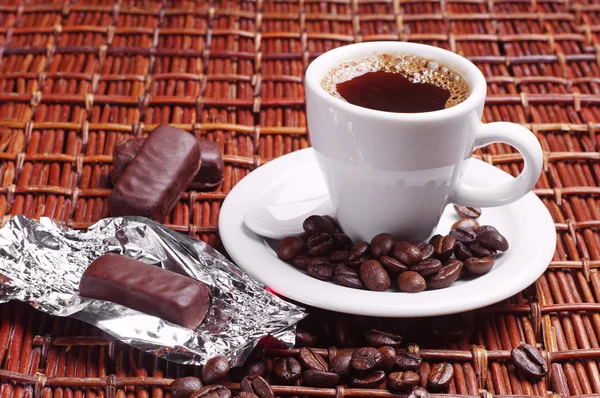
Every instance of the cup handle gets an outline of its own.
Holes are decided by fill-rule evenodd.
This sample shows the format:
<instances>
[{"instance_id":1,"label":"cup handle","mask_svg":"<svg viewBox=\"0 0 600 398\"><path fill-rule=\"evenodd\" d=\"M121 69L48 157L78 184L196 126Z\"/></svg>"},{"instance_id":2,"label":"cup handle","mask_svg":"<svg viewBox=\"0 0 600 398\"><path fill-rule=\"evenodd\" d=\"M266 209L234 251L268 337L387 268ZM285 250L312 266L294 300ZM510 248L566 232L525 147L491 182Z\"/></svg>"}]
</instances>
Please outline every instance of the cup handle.
<instances>
[{"instance_id":1,"label":"cup handle","mask_svg":"<svg viewBox=\"0 0 600 398\"><path fill-rule=\"evenodd\" d=\"M481 123L475 141L475 147L478 148L496 142L506 143L516 148L524 158L524 168L518 177L512 181L493 186L474 186L459 180L453 188L450 202L458 205L480 207L490 207L499 206L511 203L519 199L530 191L535 185L541 173L543 162L543 152L539 142L532 132L520 125L506 122L497 122L486 124Z\"/></svg>"}]
</instances>

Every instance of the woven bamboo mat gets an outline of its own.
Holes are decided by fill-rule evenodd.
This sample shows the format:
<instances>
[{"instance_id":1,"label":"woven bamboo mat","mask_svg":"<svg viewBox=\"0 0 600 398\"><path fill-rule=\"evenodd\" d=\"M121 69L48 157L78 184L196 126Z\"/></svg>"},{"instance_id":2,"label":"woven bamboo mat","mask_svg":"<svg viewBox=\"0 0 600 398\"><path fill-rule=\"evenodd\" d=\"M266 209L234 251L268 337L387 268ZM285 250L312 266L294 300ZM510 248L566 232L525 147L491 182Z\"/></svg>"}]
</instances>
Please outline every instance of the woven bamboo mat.
<instances>
[{"instance_id":1,"label":"woven bamboo mat","mask_svg":"<svg viewBox=\"0 0 600 398\"><path fill-rule=\"evenodd\" d=\"M600 265L600 154L597 141L600 128L600 3L595 0L445 0L317 0L199 1L85 0L75 1L3 0L0 5L0 212L2 224L21 213L34 218L49 216L73 228L85 228L105 216L113 145L124 138L145 135L158 123L169 123L217 142L225 157L225 182L214 192L187 192L164 224L220 247L217 226L220 204L233 186L262 163L309 145L304 108L303 71L318 54L346 43L375 40L406 40L439 46L462 54L478 65L487 77L489 94L483 120L521 122L537 135L545 152L543 173L535 189L555 219L558 241L556 253L546 273L528 290L491 308L465 315L474 330L459 340L420 346L426 364L444 360L454 364L454 379L448 390L449 396L513 397L600 396L600 275L597 270ZM198 369L170 364L115 342L85 324L67 319L48 317L19 302L0 305L0 397L166 397L169 378L198 373ZM550 364L550 375L537 383L524 378L507 359L509 351L522 341L540 345ZM496 144L475 152L478 157L516 176L522 166L520 156L509 146ZM383 390L275 388L276 395L336 397L350 396L391 397ZM267 356L296 354L268 352Z\"/></svg>"}]
</instances>

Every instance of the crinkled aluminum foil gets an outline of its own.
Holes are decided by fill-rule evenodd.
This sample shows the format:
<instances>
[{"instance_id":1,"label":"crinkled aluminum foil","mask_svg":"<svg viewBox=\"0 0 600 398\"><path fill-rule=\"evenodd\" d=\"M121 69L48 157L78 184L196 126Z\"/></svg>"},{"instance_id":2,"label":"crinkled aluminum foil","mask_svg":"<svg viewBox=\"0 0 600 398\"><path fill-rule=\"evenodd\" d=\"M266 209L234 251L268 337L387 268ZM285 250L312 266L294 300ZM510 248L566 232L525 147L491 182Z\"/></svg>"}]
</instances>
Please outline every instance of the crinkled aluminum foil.
<instances>
[{"instance_id":1,"label":"crinkled aluminum foil","mask_svg":"<svg viewBox=\"0 0 600 398\"><path fill-rule=\"evenodd\" d=\"M0 303L10 300L21 300L48 314L77 318L101 329L118 339L144 351L178 363L199 365L215 355L224 355L230 359L232 366L241 365L262 336L272 335L288 346L294 345L296 323L306 315L301 308L281 300L207 244L178 233L148 219L136 217L112 218L103 219L84 232L62 228L46 217L37 222L22 216L16 216L0 232ZM200 280L210 288L212 295L212 304L208 314L200 326L194 331L111 302L78 297L78 286L82 273L92 261L107 252L120 254Z\"/></svg>"}]
</instances>

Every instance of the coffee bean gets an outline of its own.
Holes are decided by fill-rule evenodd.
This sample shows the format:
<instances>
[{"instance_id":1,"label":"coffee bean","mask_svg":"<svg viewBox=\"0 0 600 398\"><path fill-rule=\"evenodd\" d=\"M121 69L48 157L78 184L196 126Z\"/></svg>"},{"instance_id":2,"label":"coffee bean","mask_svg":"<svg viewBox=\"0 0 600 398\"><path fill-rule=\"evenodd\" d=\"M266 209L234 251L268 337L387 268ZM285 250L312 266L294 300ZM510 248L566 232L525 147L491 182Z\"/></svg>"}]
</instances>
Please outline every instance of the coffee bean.
<instances>
[{"instance_id":1,"label":"coffee bean","mask_svg":"<svg viewBox=\"0 0 600 398\"><path fill-rule=\"evenodd\" d=\"M367 389L376 388L382 384L385 380L386 376L385 372L380 370L366 375L360 375L354 376L350 378L350 386L357 388L363 388Z\"/></svg>"},{"instance_id":2,"label":"coffee bean","mask_svg":"<svg viewBox=\"0 0 600 398\"><path fill-rule=\"evenodd\" d=\"M435 235L430 243L434 246L434 256L440 260L443 261L447 260L452 254L455 248L457 242L456 238L450 235L445 236L439 235Z\"/></svg>"},{"instance_id":3,"label":"coffee bean","mask_svg":"<svg viewBox=\"0 0 600 398\"><path fill-rule=\"evenodd\" d=\"M307 234L311 235L323 232L328 234L332 234L336 232L335 226L330 223L327 219L321 216L317 215L312 215L307 218L303 223L303 229Z\"/></svg>"},{"instance_id":4,"label":"coffee bean","mask_svg":"<svg viewBox=\"0 0 600 398\"><path fill-rule=\"evenodd\" d=\"M381 365L382 360L382 356L380 352L376 349L371 347L363 347L365 348L360 348L354 351L352 355L350 365L353 371L357 374L363 375L371 373L377 371Z\"/></svg>"},{"instance_id":5,"label":"coffee bean","mask_svg":"<svg viewBox=\"0 0 600 398\"><path fill-rule=\"evenodd\" d=\"M276 359L273 363L272 370L273 375L276 380L283 384L294 384L299 378L302 373L301 365L297 360L292 357L281 357Z\"/></svg>"},{"instance_id":6,"label":"coffee bean","mask_svg":"<svg viewBox=\"0 0 600 398\"><path fill-rule=\"evenodd\" d=\"M291 236L283 239L279 242L277 253L279 258L283 260L290 260L300 254L304 249L304 241L300 238L296 236Z\"/></svg>"},{"instance_id":7,"label":"coffee bean","mask_svg":"<svg viewBox=\"0 0 600 398\"><path fill-rule=\"evenodd\" d=\"M201 373L202 380L207 384L213 384L217 381L225 377L230 370L230 366L229 361L226 357L222 356L215 356L217 357L210 358L203 367Z\"/></svg>"},{"instance_id":8,"label":"coffee bean","mask_svg":"<svg viewBox=\"0 0 600 398\"><path fill-rule=\"evenodd\" d=\"M420 382L420 377L417 373L410 371L405 371L403 372L396 372L388 374L387 383L388 389L395 391L407 391L413 388L418 386Z\"/></svg>"},{"instance_id":9,"label":"coffee bean","mask_svg":"<svg viewBox=\"0 0 600 398\"><path fill-rule=\"evenodd\" d=\"M308 370L312 369L327 372L328 370L328 366L324 359L311 348L304 347L299 350L299 362Z\"/></svg>"},{"instance_id":10,"label":"coffee bean","mask_svg":"<svg viewBox=\"0 0 600 398\"><path fill-rule=\"evenodd\" d=\"M426 286L426 282L424 278L418 273L414 271L407 271L398 275L397 282L399 289L402 291L410 293L416 293L425 290Z\"/></svg>"},{"instance_id":11,"label":"coffee bean","mask_svg":"<svg viewBox=\"0 0 600 398\"><path fill-rule=\"evenodd\" d=\"M352 288L360 289L364 289L365 287L360 278L359 273L355 270L345 265L340 263L335 265L334 272L334 280L340 285Z\"/></svg>"},{"instance_id":12,"label":"coffee bean","mask_svg":"<svg viewBox=\"0 0 600 398\"><path fill-rule=\"evenodd\" d=\"M221 385L213 385L209 386L203 387L194 392L189 398L231 398L232 396L231 391L225 387Z\"/></svg>"},{"instance_id":13,"label":"coffee bean","mask_svg":"<svg viewBox=\"0 0 600 398\"><path fill-rule=\"evenodd\" d=\"M457 241L468 245L474 242L477 236L477 235L473 230L461 228L457 228L459 229L453 229L450 231L450 235L456 238Z\"/></svg>"},{"instance_id":14,"label":"coffee bean","mask_svg":"<svg viewBox=\"0 0 600 398\"><path fill-rule=\"evenodd\" d=\"M235 397L238 398L259 398L258 396L252 393L244 391L239 391Z\"/></svg>"},{"instance_id":15,"label":"coffee bean","mask_svg":"<svg viewBox=\"0 0 600 398\"><path fill-rule=\"evenodd\" d=\"M547 363L538 349L531 345L523 343L511 351L511 355L514 365L528 376L535 379L539 379L543 377L547 374Z\"/></svg>"},{"instance_id":16,"label":"coffee bean","mask_svg":"<svg viewBox=\"0 0 600 398\"><path fill-rule=\"evenodd\" d=\"M457 221L452 225L451 229L459 229L459 228L471 230L477 233L480 227L480 226L476 219L470 218L461 218L461 219Z\"/></svg>"},{"instance_id":17,"label":"coffee bean","mask_svg":"<svg viewBox=\"0 0 600 398\"><path fill-rule=\"evenodd\" d=\"M430 396L426 389L425 389L421 387L416 387L410 391L406 398L429 398Z\"/></svg>"},{"instance_id":18,"label":"coffee bean","mask_svg":"<svg viewBox=\"0 0 600 398\"><path fill-rule=\"evenodd\" d=\"M392 251L392 256L400 261L404 264L410 267L411 266L418 263L422 259L422 255L419 249L414 245L410 243L406 242L398 242L394 244Z\"/></svg>"},{"instance_id":19,"label":"coffee bean","mask_svg":"<svg viewBox=\"0 0 600 398\"><path fill-rule=\"evenodd\" d=\"M376 260L369 260L360 265L359 272L360 278L363 283L369 290L376 291L384 291L390 288L391 284L390 277L380 263Z\"/></svg>"},{"instance_id":20,"label":"coffee bean","mask_svg":"<svg viewBox=\"0 0 600 398\"><path fill-rule=\"evenodd\" d=\"M260 398L274 398L274 394L268 382L260 376L255 375L253 376L248 376L244 377L240 383L240 387L242 391L250 392L256 395Z\"/></svg>"},{"instance_id":21,"label":"coffee bean","mask_svg":"<svg viewBox=\"0 0 600 398\"><path fill-rule=\"evenodd\" d=\"M382 346L377 349L381 353L382 357L381 369L387 372L391 371L395 365L397 354L395 348L391 346Z\"/></svg>"},{"instance_id":22,"label":"coffee bean","mask_svg":"<svg viewBox=\"0 0 600 398\"><path fill-rule=\"evenodd\" d=\"M318 338L316 334L304 330L300 328L296 328L296 342L295 347L312 347L316 345Z\"/></svg>"},{"instance_id":23,"label":"coffee bean","mask_svg":"<svg viewBox=\"0 0 600 398\"><path fill-rule=\"evenodd\" d=\"M449 259L445 264L440 270L429 279L427 286L432 289L438 289L448 287L458 279L461 273L463 267L463 263L459 260L455 259Z\"/></svg>"},{"instance_id":24,"label":"coffee bean","mask_svg":"<svg viewBox=\"0 0 600 398\"><path fill-rule=\"evenodd\" d=\"M434 246L429 243L428 243L421 241L416 241L411 243L414 245L420 250L421 254L421 259L424 260L429 258L433 256L434 252Z\"/></svg>"},{"instance_id":25,"label":"coffee bean","mask_svg":"<svg viewBox=\"0 0 600 398\"><path fill-rule=\"evenodd\" d=\"M342 233L335 233L331 235L333 242L333 249L335 250L339 250L346 251L350 250L353 245L352 240L346 235Z\"/></svg>"},{"instance_id":26,"label":"coffee bean","mask_svg":"<svg viewBox=\"0 0 600 398\"><path fill-rule=\"evenodd\" d=\"M467 331L466 328L466 323L463 315L459 314L455 314L451 315L448 315L429 318L429 329L432 336L442 340L457 340L463 337Z\"/></svg>"},{"instance_id":27,"label":"coffee bean","mask_svg":"<svg viewBox=\"0 0 600 398\"><path fill-rule=\"evenodd\" d=\"M251 359L246 361L244 365L244 374L247 376L255 376L253 375L262 376L266 376L267 372L267 367L265 361L256 359Z\"/></svg>"},{"instance_id":28,"label":"coffee bean","mask_svg":"<svg viewBox=\"0 0 600 398\"><path fill-rule=\"evenodd\" d=\"M191 394L203 387L203 385L199 378L193 377L182 377L173 381L169 386L170 391L173 398L190 398Z\"/></svg>"},{"instance_id":29,"label":"coffee bean","mask_svg":"<svg viewBox=\"0 0 600 398\"><path fill-rule=\"evenodd\" d=\"M454 205L454 209L455 211L460 217L465 218L473 218L475 219L479 218L482 212L481 208L475 207L469 207L457 205Z\"/></svg>"},{"instance_id":30,"label":"coffee bean","mask_svg":"<svg viewBox=\"0 0 600 398\"><path fill-rule=\"evenodd\" d=\"M379 261L389 274L393 276L397 275L402 272L408 270L408 267L398 260L392 257L386 256L380 256Z\"/></svg>"},{"instance_id":31,"label":"coffee bean","mask_svg":"<svg viewBox=\"0 0 600 398\"><path fill-rule=\"evenodd\" d=\"M330 371L339 375L343 379L349 378L350 372L350 364L352 356L352 350L347 352L339 353L331 360L330 365Z\"/></svg>"},{"instance_id":32,"label":"coffee bean","mask_svg":"<svg viewBox=\"0 0 600 398\"><path fill-rule=\"evenodd\" d=\"M484 246L478 242L476 242L470 245L469 246L469 250L475 258L476 257L480 258L487 257L493 257L497 254L496 250L488 248Z\"/></svg>"},{"instance_id":33,"label":"coffee bean","mask_svg":"<svg viewBox=\"0 0 600 398\"><path fill-rule=\"evenodd\" d=\"M308 267L308 265L312 259L312 257L310 257L306 254L302 253L304 254L300 254L293 259L292 262L295 267L301 270L306 271Z\"/></svg>"},{"instance_id":34,"label":"coffee bean","mask_svg":"<svg viewBox=\"0 0 600 398\"><path fill-rule=\"evenodd\" d=\"M495 227L488 225L482 225L484 226L480 226L479 230L476 232L480 233L488 231L493 231L498 232L498 231Z\"/></svg>"},{"instance_id":35,"label":"coffee bean","mask_svg":"<svg viewBox=\"0 0 600 398\"><path fill-rule=\"evenodd\" d=\"M353 268L358 268L363 262L367 261L370 257L370 245L366 242L358 242L353 245L349 252L348 265Z\"/></svg>"},{"instance_id":36,"label":"coffee bean","mask_svg":"<svg viewBox=\"0 0 600 398\"><path fill-rule=\"evenodd\" d=\"M326 388L332 388L339 384L340 379L339 375L335 373L327 372L316 370L308 370L303 372L302 379L302 384L308 386Z\"/></svg>"},{"instance_id":37,"label":"coffee bean","mask_svg":"<svg viewBox=\"0 0 600 398\"><path fill-rule=\"evenodd\" d=\"M384 346L399 347L402 342L402 337L398 335L374 329L371 329L364 333L365 338L370 345L377 348Z\"/></svg>"},{"instance_id":38,"label":"coffee bean","mask_svg":"<svg viewBox=\"0 0 600 398\"><path fill-rule=\"evenodd\" d=\"M463 261L467 260L469 258L473 257L473 254L472 254L467 246L461 242L457 242L454 252L455 257L460 260Z\"/></svg>"},{"instance_id":39,"label":"coffee bean","mask_svg":"<svg viewBox=\"0 0 600 398\"><path fill-rule=\"evenodd\" d=\"M397 352L396 365L400 370L409 370L413 371L418 369L421 365L422 361L421 357L418 354L410 352Z\"/></svg>"},{"instance_id":40,"label":"coffee bean","mask_svg":"<svg viewBox=\"0 0 600 398\"><path fill-rule=\"evenodd\" d=\"M339 225L337 221L331 216L327 215L323 215L322 217L328 221L329 221L331 225L333 225L336 230L339 230Z\"/></svg>"},{"instance_id":41,"label":"coffee bean","mask_svg":"<svg viewBox=\"0 0 600 398\"><path fill-rule=\"evenodd\" d=\"M447 387L451 383L453 376L453 366L448 363L436 363L431 367L429 375L427 381L430 388L437 390Z\"/></svg>"},{"instance_id":42,"label":"coffee bean","mask_svg":"<svg viewBox=\"0 0 600 398\"><path fill-rule=\"evenodd\" d=\"M466 260L464 264L469 273L477 275L481 275L486 273L490 271L493 266L495 262L494 257L490 257L476 258L471 258Z\"/></svg>"},{"instance_id":43,"label":"coffee bean","mask_svg":"<svg viewBox=\"0 0 600 398\"><path fill-rule=\"evenodd\" d=\"M442 263L440 260L433 258L428 259L424 260L415 265L410 268L411 271L419 273L420 275L424 277L432 275L438 272L442 267Z\"/></svg>"},{"instance_id":44,"label":"coffee bean","mask_svg":"<svg viewBox=\"0 0 600 398\"><path fill-rule=\"evenodd\" d=\"M324 256L330 253L333 249L333 241L330 235L326 233L319 233L312 236L308 239L307 244L308 254L315 257L318 256Z\"/></svg>"},{"instance_id":45,"label":"coffee bean","mask_svg":"<svg viewBox=\"0 0 600 398\"><path fill-rule=\"evenodd\" d=\"M349 317L343 316L338 318L335 322L334 331L334 341L337 346L347 347L355 345L356 337L357 339L356 332L354 326L350 324Z\"/></svg>"},{"instance_id":46,"label":"coffee bean","mask_svg":"<svg viewBox=\"0 0 600 398\"><path fill-rule=\"evenodd\" d=\"M332 263L346 263L348 260L348 251L334 251L330 253L329 253L327 257L328 261Z\"/></svg>"},{"instance_id":47,"label":"coffee bean","mask_svg":"<svg viewBox=\"0 0 600 398\"><path fill-rule=\"evenodd\" d=\"M330 280L333 278L334 269L333 265L329 263L326 259L320 258L315 258L309 262L307 271L309 276L311 276L317 279L325 281Z\"/></svg>"},{"instance_id":48,"label":"coffee bean","mask_svg":"<svg viewBox=\"0 0 600 398\"><path fill-rule=\"evenodd\" d=\"M499 251L504 251L508 250L509 246L508 242L505 237L496 231L485 231L477 233L477 242L488 248L493 249Z\"/></svg>"},{"instance_id":49,"label":"coffee bean","mask_svg":"<svg viewBox=\"0 0 600 398\"><path fill-rule=\"evenodd\" d=\"M386 233L382 233L377 235L372 239L370 243L372 256L376 258L386 255L391 251L395 241L391 234Z\"/></svg>"}]
</instances>

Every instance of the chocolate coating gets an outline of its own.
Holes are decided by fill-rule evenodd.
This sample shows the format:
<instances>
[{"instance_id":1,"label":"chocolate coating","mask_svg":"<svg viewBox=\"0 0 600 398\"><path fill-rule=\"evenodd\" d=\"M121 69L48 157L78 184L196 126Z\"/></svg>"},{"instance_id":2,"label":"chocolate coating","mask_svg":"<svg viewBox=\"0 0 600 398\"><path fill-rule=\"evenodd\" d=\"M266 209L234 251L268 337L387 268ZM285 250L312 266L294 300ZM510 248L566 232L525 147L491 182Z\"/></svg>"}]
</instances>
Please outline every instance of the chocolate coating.
<instances>
[{"instance_id":1,"label":"chocolate coating","mask_svg":"<svg viewBox=\"0 0 600 398\"><path fill-rule=\"evenodd\" d=\"M195 329L204 319L210 307L211 300L209 289L201 282L143 262L116 254L108 253L95 260L83 273L79 286L79 294L84 297L88 297L116 303L163 319L190 329Z\"/></svg>"},{"instance_id":2,"label":"chocolate coating","mask_svg":"<svg viewBox=\"0 0 600 398\"><path fill-rule=\"evenodd\" d=\"M113 216L143 216L159 222L163 221L175 205L181 194L185 191L200 168L200 144L193 136L186 132L168 125L159 125L144 142L134 158L125 169L117 181L108 199L108 211Z\"/></svg>"}]
</instances>

